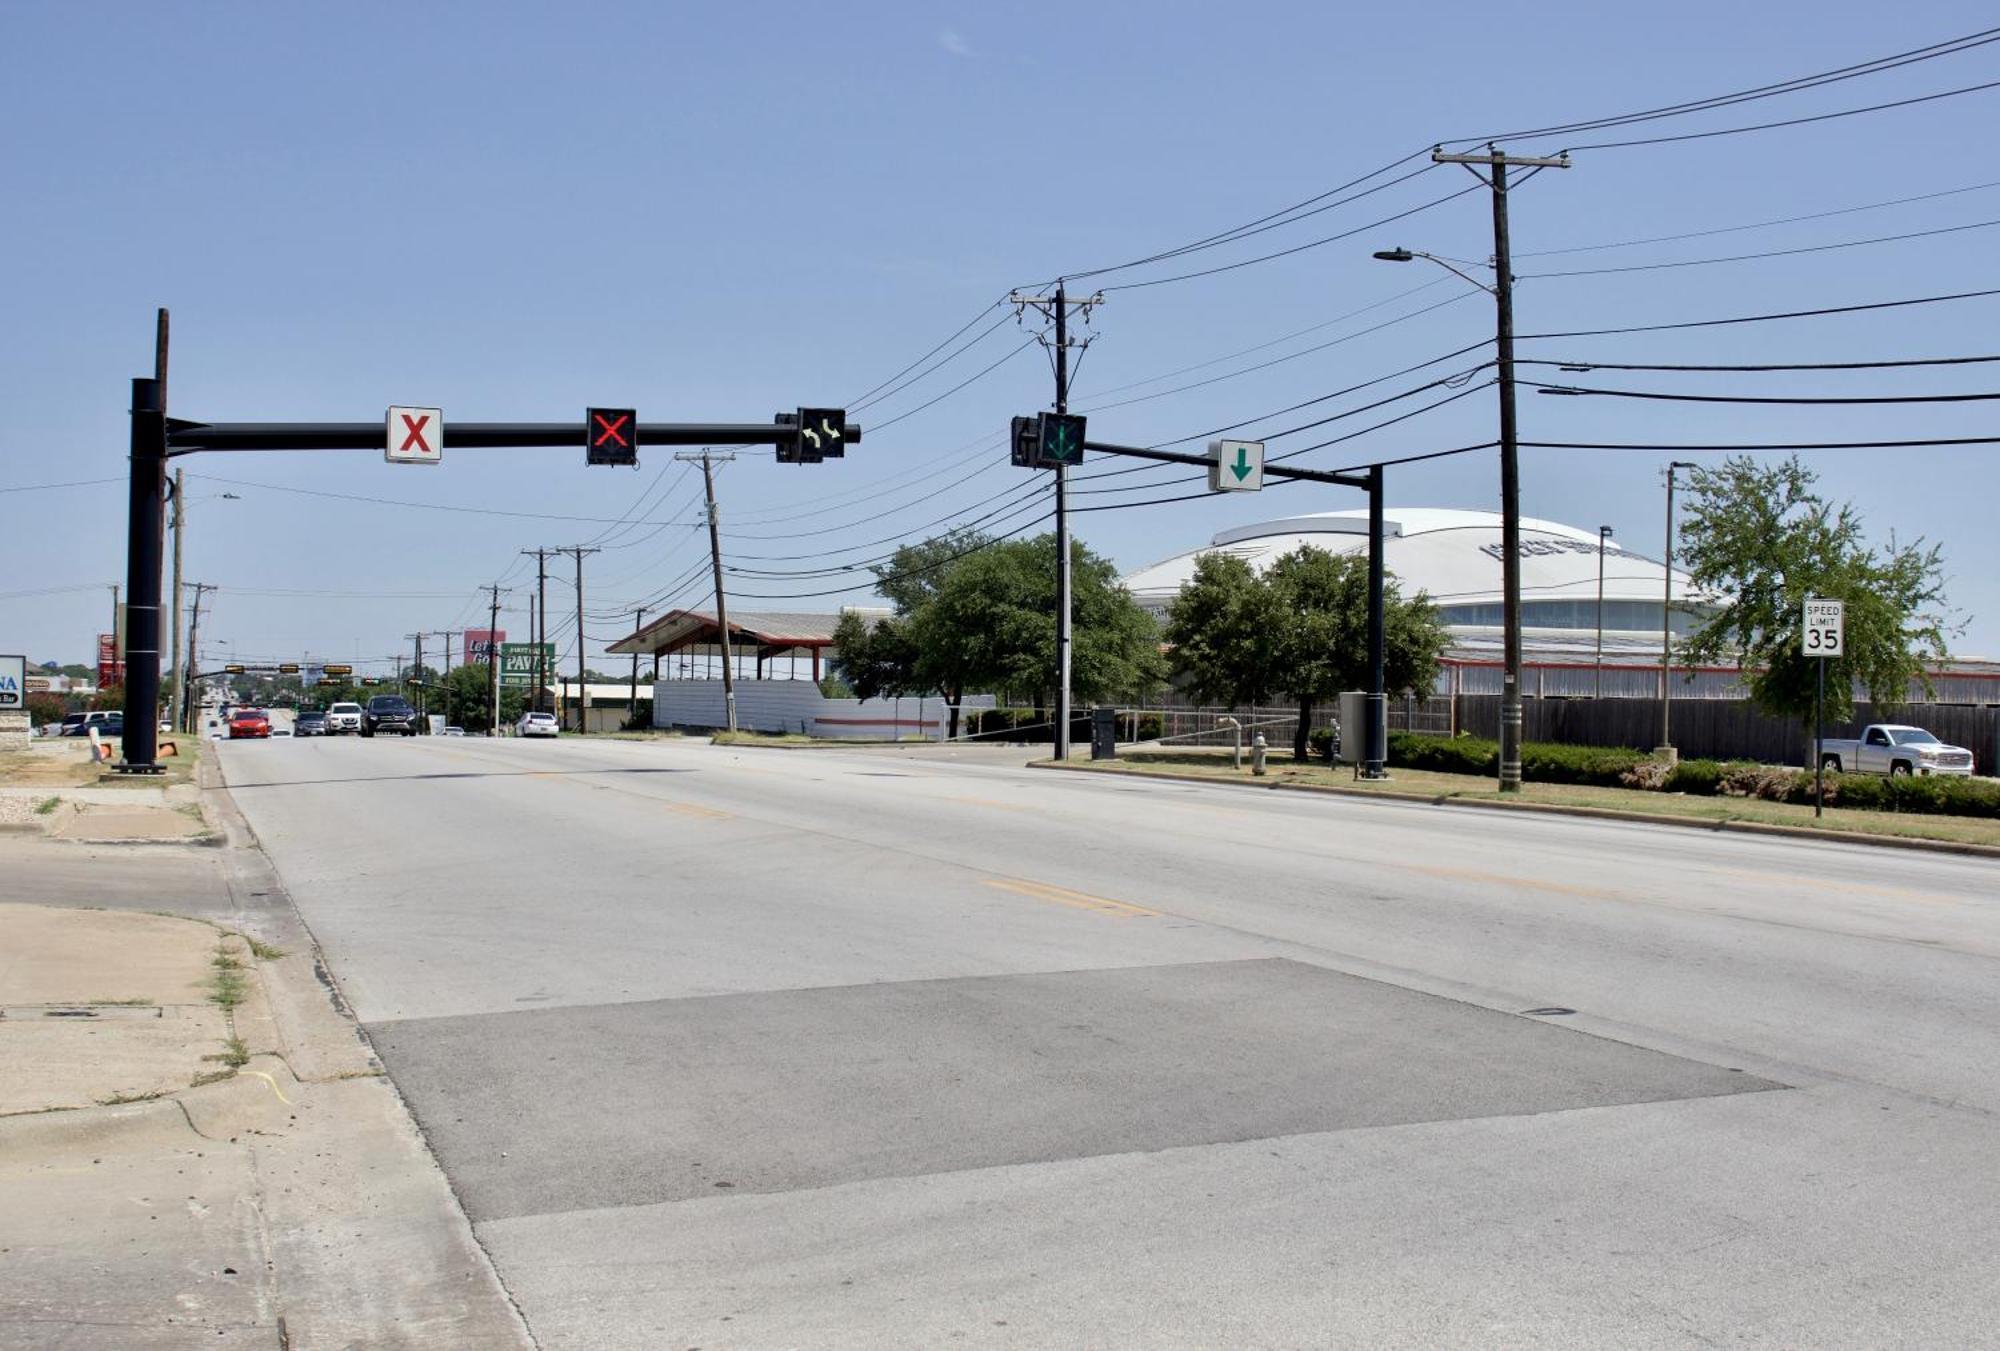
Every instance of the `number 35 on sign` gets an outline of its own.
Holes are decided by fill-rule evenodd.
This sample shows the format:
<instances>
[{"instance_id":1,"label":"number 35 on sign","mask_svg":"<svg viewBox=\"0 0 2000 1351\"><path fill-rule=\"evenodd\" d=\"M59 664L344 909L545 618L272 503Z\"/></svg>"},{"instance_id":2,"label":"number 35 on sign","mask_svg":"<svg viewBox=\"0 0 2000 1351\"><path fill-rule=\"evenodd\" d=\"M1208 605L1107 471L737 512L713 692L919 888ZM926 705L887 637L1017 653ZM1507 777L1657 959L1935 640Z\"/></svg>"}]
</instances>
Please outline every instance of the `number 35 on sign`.
<instances>
[{"instance_id":1,"label":"number 35 on sign","mask_svg":"<svg viewBox=\"0 0 2000 1351\"><path fill-rule=\"evenodd\" d=\"M1844 602L1837 599L1807 599L1804 604L1803 626L1801 640L1803 654L1810 657L1839 657L1844 655Z\"/></svg>"}]
</instances>

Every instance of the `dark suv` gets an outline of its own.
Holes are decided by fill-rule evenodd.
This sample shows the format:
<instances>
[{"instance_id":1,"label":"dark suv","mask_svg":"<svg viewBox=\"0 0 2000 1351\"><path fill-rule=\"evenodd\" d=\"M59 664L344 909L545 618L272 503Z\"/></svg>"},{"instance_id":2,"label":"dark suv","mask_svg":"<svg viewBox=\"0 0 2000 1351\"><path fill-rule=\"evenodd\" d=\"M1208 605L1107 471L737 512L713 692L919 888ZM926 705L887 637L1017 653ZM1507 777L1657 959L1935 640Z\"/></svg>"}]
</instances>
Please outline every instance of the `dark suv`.
<instances>
[{"instance_id":1,"label":"dark suv","mask_svg":"<svg viewBox=\"0 0 2000 1351\"><path fill-rule=\"evenodd\" d=\"M411 704L399 694L371 697L366 704L361 722L361 734L365 737L379 733L388 734L415 735L417 730L417 715Z\"/></svg>"}]
</instances>

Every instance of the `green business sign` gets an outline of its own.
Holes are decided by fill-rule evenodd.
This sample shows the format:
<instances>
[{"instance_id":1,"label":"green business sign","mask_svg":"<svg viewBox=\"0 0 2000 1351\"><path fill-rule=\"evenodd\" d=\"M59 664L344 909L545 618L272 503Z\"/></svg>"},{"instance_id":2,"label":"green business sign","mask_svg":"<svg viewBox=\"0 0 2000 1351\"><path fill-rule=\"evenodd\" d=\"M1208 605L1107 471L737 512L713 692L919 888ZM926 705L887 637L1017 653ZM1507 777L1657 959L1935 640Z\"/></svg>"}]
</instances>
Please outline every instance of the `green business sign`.
<instances>
[{"instance_id":1,"label":"green business sign","mask_svg":"<svg viewBox=\"0 0 2000 1351\"><path fill-rule=\"evenodd\" d=\"M538 670L538 652L540 669L552 678L555 673L554 644L512 643L503 642L500 646L501 660L501 680L503 684L531 686L536 682Z\"/></svg>"}]
</instances>

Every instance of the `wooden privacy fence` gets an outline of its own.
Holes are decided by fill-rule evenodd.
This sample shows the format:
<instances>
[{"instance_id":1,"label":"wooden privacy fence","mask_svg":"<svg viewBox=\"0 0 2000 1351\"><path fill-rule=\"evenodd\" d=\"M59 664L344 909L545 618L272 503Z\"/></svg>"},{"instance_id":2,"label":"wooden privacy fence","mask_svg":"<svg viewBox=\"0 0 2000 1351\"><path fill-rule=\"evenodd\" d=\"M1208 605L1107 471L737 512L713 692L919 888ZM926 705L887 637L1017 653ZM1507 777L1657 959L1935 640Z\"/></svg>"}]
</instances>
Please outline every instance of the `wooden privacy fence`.
<instances>
[{"instance_id":1,"label":"wooden privacy fence","mask_svg":"<svg viewBox=\"0 0 2000 1351\"><path fill-rule=\"evenodd\" d=\"M1672 699L1669 725L1672 743L1684 758L1749 759L1775 764L1808 765L1812 732L1795 721L1767 716L1748 701L1693 697ZM1650 750L1660 742L1660 701L1656 698L1530 698L1523 701L1525 740ZM1925 704L1884 707L1878 714L1868 702L1857 702L1854 718L1845 722L1827 721L1827 737L1857 737L1870 722L1903 722L1923 727L1945 741L1973 751L1977 774L2000 774L2000 705ZM1479 737L1498 737L1499 695L1457 695L1452 723L1457 729Z\"/></svg>"}]
</instances>

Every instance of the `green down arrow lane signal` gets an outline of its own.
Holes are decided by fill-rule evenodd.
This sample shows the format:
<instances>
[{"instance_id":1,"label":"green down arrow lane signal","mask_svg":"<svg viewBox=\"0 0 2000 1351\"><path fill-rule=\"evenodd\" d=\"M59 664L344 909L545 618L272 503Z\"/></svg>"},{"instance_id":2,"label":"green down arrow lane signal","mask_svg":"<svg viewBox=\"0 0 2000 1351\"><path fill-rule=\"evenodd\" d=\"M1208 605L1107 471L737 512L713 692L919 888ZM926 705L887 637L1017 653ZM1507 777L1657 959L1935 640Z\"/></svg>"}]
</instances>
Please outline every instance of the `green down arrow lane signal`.
<instances>
[{"instance_id":1,"label":"green down arrow lane signal","mask_svg":"<svg viewBox=\"0 0 2000 1351\"><path fill-rule=\"evenodd\" d=\"M1237 491L1258 491L1263 487L1264 443L1255 441L1219 440L1209 442L1209 489L1216 492Z\"/></svg>"}]
</instances>

